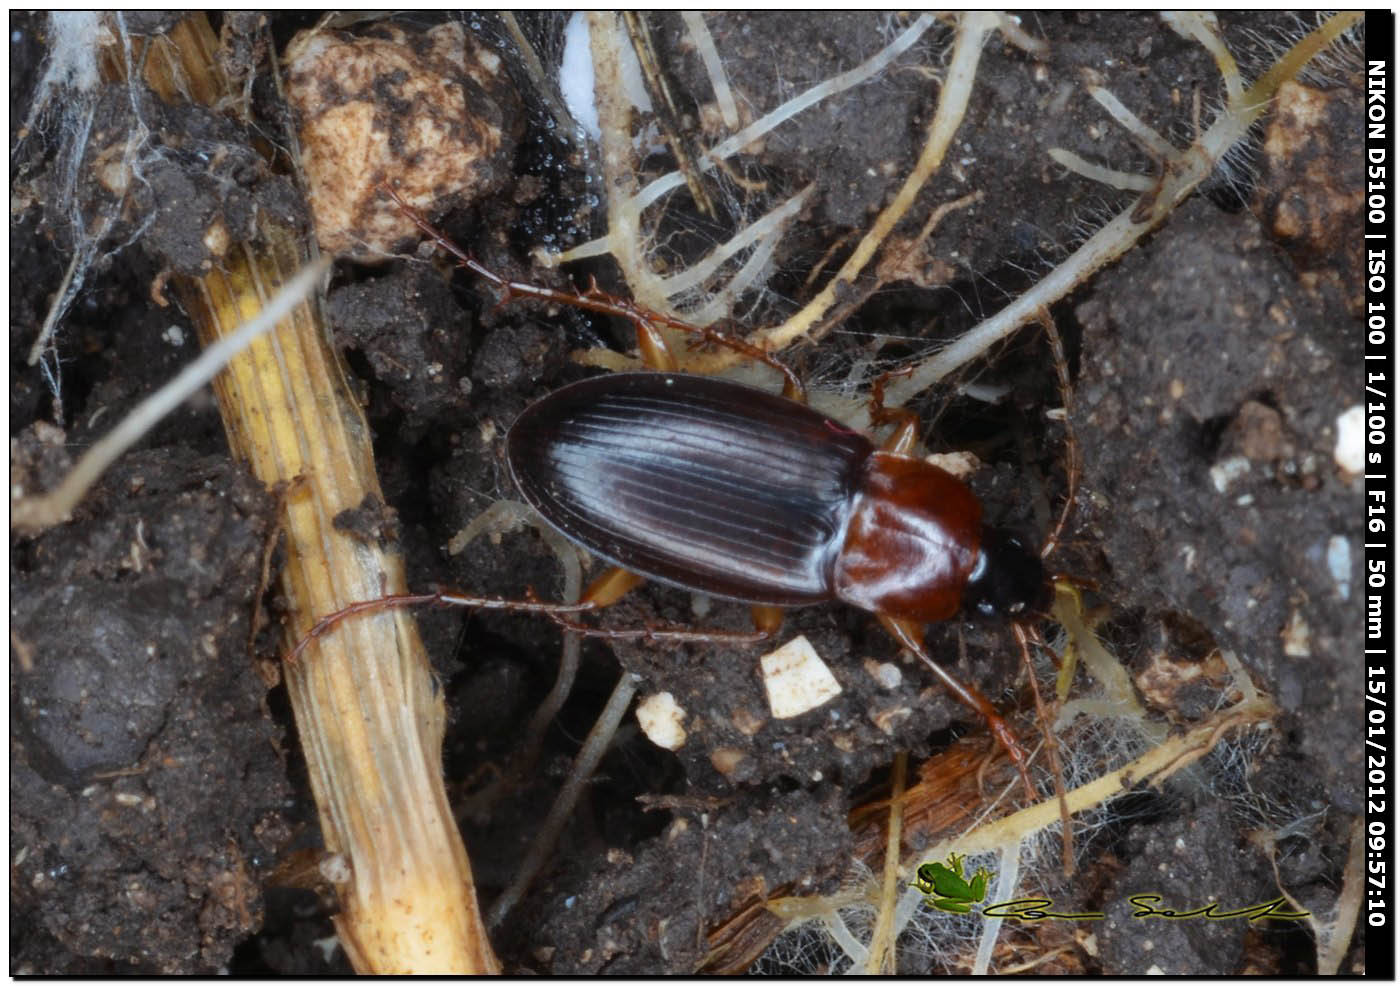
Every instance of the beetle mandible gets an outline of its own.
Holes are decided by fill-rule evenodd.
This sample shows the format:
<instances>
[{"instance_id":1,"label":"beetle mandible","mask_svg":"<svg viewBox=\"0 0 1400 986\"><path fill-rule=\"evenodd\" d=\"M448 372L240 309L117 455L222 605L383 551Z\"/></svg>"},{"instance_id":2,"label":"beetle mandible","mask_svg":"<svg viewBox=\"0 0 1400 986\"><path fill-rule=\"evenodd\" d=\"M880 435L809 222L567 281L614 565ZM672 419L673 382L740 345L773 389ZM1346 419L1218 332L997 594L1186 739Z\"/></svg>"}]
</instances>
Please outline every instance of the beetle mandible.
<instances>
[{"instance_id":1,"label":"beetle mandible","mask_svg":"<svg viewBox=\"0 0 1400 986\"><path fill-rule=\"evenodd\" d=\"M1047 611L1051 585L1038 552L1013 533L983 525L981 503L959 479L912 454L918 424L911 412L884 409L878 385L872 397L872 420L898 422L883 446L807 406L801 384L786 365L748 343L649 312L592 288L576 294L505 280L471 258L388 190L415 223L466 267L506 292L504 300L533 297L624 317L636 324L643 360L654 372L608 374L570 384L525 408L505 437L507 463L522 497L567 539L616 566L589 585L576 605L434 593L388 597L356 603L319 621L288 656L293 660L315 638L349 615L387 607L431 603L544 613L571 627L600 635L712 639L725 634L597 631L569 621L566 615L606 607L646 579L752 605L759 639L778 632L784 608L836 601L873 613L901 645L922 659L957 699L982 716L1017 768L1032 798L1024 751L991 701L933 660L922 643L925 625L970 613L1018 620ZM733 347L784 372L783 396L713 377L682 374L658 327L664 325Z\"/></svg>"}]
</instances>

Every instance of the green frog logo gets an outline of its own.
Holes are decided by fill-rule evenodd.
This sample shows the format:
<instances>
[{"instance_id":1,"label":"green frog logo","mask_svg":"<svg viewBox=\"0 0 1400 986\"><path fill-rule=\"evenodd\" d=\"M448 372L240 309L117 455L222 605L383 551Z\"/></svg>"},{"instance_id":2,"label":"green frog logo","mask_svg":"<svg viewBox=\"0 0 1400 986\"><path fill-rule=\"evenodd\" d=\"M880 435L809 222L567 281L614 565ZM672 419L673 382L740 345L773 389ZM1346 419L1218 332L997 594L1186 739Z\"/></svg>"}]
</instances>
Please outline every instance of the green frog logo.
<instances>
[{"instance_id":1,"label":"green frog logo","mask_svg":"<svg viewBox=\"0 0 1400 986\"><path fill-rule=\"evenodd\" d=\"M935 862L921 864L916 870L916 878L911 885L925 895L926 903L946 912L961 914L970 914L974 906L985 899L990 875L985 868L979 867L969 880L963 870L964 855L950 852L946 864Z\"/></svg>"}]
</instances>

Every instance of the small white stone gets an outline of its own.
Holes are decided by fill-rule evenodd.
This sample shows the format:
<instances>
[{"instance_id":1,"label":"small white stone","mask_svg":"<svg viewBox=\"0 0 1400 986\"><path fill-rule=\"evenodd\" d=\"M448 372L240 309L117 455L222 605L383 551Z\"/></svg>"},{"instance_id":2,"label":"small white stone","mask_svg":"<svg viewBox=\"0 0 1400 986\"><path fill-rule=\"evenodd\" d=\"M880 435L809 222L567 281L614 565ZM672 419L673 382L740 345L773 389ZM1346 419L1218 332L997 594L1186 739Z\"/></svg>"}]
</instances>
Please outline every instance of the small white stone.
<instances>
[{"instance_id":1,"label":"small white stone","mask_svg":"<svg viewBox=\"0 0 1400 986\"><path fill-rule=\"evenodd\" d=\"M840 685L805 636L799 636L760 659L761 671L771 711L775 719L791 718L824 704L842 692Z\"/></svg>"},{"instance_id":2,"label":"small white stone","mask_svg":"<svg viewBox=\"0 0 1400 986\"><path fill-rule=\"evenodd\" d=\"M1335 581L1339 597L1344 601L1349 599L1349 585L1351 570L1350 545L1346 537L1335 535L1328 540L1326 558L1329 572Z\"/></svg>"},{"instance_id":3,"label":"small white stone","mask_svg":"<svg viewBox=\"0 0 1400 986\"><path fill-rule=\"evenodd\" d=\"M1361 403L1352 406L1337 417L1336 424L1337 436L1333 454L1338 466L1346 472L1354 474L1363 473L1365 462L1364 434L1365 430L1365 412Z\"/></svg>"},{"instance_id":4,"label":"small white stone","mask_svg":"<svg viewBox=\"0 0 1400 986\"><path fill-rule=\"evenodd\" d=\"M1310 638L1310 628L1300 609L1294 609L1291 613L1290 617L1281 634L1283 651L1286 656L1298 658L1311 657Z\"/></svg>"},{"instance_id":5,"label":"small white stone","mask_svg":"<svg viewBox=\"0 0 1400 986\"><path fill-rule=\"evenodd\" d=\"M1247 474L1250 470L1250 463L1248 459L1242 456L1233 456L1217 463L1210 468L1210 475L1217 492L1224 494L1235 480Z\"/></svg>"},{"instance_id":6,"label":"small white stone","mask_svg":"<svg viewBox=\"0 0 1400 986\"><path fill-rule=\"evenodd\" d=\"M662 692L645 697L637 706L636 716L643 733L658 746L671 751L679 749L686 742L686 734L682 722L687 715L669 692Z\"/></svg>"},{"instance_id":7,"label":"small white stone","mask_svg":"<svg viewBox=\"0 0 1400 986\"><path fill-rule=\"evenodd\" d=\"M902 679L902 673L896 665L888 662L877 662L872 659L866 659L863 664L864 669L881 687L887 690L894 690L900 686Z\"/></svg>"}]
</instances>

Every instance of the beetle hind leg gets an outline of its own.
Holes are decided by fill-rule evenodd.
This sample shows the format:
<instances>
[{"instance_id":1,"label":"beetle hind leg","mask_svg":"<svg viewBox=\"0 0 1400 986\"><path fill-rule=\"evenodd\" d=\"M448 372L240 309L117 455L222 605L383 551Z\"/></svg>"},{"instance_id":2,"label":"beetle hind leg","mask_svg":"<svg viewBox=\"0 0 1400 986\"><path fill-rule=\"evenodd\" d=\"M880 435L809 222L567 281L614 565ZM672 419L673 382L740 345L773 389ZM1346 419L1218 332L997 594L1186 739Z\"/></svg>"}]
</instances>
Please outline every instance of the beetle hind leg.
<instances>
[{"instance_id":1,"label":"beetle hind leg","mask_svg":"<svg viewBox=\"0 0 1400 986\"><path fill-rule=\"evenodd\" d=\"M580 602L591 604L593 609L600 609L614 604L639 585L646 581L643 577L619 567L611 567L587 586L581 594Z\"/></svg>"}]
</instances>

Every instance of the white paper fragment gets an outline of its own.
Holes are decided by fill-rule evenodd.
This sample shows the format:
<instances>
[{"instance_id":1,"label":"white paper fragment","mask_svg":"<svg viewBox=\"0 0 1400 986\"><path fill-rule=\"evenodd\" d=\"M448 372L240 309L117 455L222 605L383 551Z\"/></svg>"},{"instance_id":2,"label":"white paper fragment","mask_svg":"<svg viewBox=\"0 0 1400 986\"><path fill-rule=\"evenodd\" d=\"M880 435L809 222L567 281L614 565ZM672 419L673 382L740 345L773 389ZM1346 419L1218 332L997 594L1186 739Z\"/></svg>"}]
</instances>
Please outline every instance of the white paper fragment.
<instances>
[{"instance_id":1,"label":"white paper fragment","mask_svg":"<svg viewBox=\"0 0 1400 986\"><path fill-rule=\"evenodd\" d=\"M840 685L805 636L799 636L760 659L762 675L771 711L774 717L780 719L798 716L829 701L842 691Z\"/></svg>"}]
</instances>

